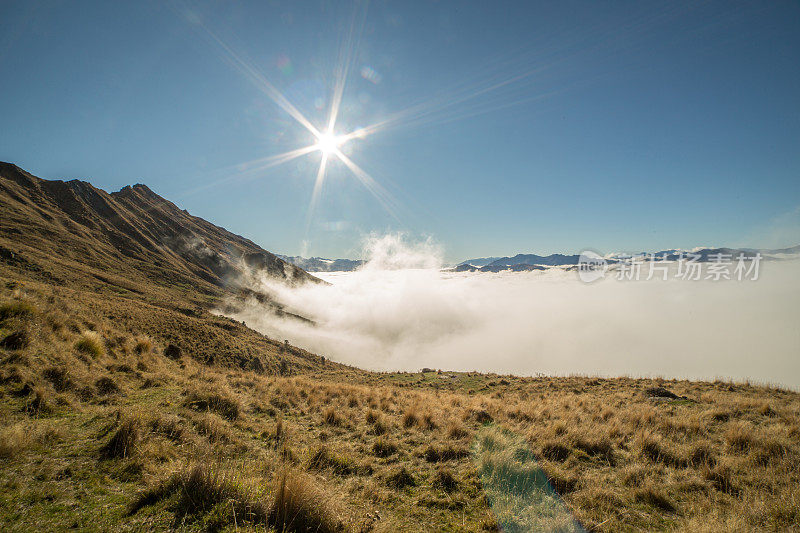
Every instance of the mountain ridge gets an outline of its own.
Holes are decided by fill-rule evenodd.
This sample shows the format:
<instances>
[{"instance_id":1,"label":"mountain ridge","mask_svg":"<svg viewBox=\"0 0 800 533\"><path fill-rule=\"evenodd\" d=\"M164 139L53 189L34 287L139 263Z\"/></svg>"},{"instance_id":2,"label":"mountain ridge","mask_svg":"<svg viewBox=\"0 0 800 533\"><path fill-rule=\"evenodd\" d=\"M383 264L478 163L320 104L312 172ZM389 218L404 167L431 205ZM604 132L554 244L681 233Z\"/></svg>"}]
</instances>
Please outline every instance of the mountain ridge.
<instances>
[{"instance_id":1,"label":"mountain ridge","mask_svg":"<svg viewBox=\"0 0 800 533\"><path fill-rule=\"evenodd\" d=\"M251 241L189 213L140 183L109 193L83 180L43 180L11 163L0 162L0 200L3 205L3 217L0 223L0 245L2 256L16 258L8 264L26 265L50 278L72 283L78 282L88 273L94 282L99 272L111 271L134 284L143 277L161 284L187 285L202 294L217 296L242 290L245 277L254 272L262 272L290 283L298 283L319 281L300 268L286 262Z\"/></svg>"}]
</instances>

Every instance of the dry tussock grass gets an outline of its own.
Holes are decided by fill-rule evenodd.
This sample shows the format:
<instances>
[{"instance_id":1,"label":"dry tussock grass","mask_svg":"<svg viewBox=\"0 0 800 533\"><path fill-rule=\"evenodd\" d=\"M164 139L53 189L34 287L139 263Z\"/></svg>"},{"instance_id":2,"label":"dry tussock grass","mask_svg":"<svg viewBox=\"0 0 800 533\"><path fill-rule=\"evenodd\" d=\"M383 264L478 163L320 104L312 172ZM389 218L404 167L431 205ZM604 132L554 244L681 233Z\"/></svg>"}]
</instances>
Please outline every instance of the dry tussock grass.
<instances>
[{"instance_id":1,"label":"dry tussock grass","mask_svg":"<svg viewBox=\"0 0 800 533\"><path fill-rule=\"evenodd\" d=\"M75 344L75 349L82 353L89 355L95 358L99 358L106 354L104 341L96 331L84 331Z\"/></svg>"},{"instance_id":2,"label":"dry tussock grass","mask_svg":"<svg viewBox=\"0 0 800 533\"><path fill-rule=\"evenodd\" d=\"M32 451L76 467L76 458L95 462L121 493L130 493L153 477L166 480L153 484L131 520L159 520L158 502L164 502L173 517L195 520L206 530L236 524L288 527L289 508L306 517L292 524L324 523L334 531L344 523L367 530L442 529L461 517L466 530L533 520L532 500L506 489L498 509L481 479L514 480L522 489L544 479L584 527L597 530L642 529L789 529L799 527L796 486L800 486L800 398L793 392L734 384L568 378L522 378L460 374L446 381L418 374L344 374L309 366L308 375L295 366L295 376L204 363L187 350L179 361L164 356L161 348L173 341L143 329L132 330L35 297L29 311L0 311L35 333L28 348L0 351L0 383L5 426L0 431L0 452L29 484L38 484L31 456ZM48 448L31 424L57 422L68 426L70 434L89 435L73 442L56 437ZM649 400L642 390L662 387L690 400ZM95 355L72 349L88 335L105 348ZM246 475L230 460L234 457L247 462ZM152 349L140 347L145 330ZM476 447L492 453L474 455ZM280 471L290 472L282 485ZM356 512L358 520L343 520Z\"/></svg>"}]
</instances>

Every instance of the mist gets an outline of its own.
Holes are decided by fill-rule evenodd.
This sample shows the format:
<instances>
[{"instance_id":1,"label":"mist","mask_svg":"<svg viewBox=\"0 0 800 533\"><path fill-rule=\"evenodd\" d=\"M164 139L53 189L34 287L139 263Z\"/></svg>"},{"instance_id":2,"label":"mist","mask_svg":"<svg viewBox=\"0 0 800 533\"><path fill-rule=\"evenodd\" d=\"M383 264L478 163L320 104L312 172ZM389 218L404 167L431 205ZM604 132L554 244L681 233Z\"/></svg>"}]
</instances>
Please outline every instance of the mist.
<instances>
[{"instance_id":1,"label":"mist","mask_svg":"<svg viewBox=\"0 0 800 533\"><path fill-rule=\"evenodd\" d=\"M410 244L400 235L369 239L365 252L370 261L358 272L315 274L329 282L292 288L264 277L254 287L286 305L286 310L313 320L315 325L278 317L253 301L232 317L267 335L290 342L331 359L366 369L418 371L421 367L528 375L585 375L713 379L718 378L800 388L800 261L762 262L758 281L687 281L683 280L617 281L612 273L592 285L580 282L576 273L556 268L540 272L458 273L440 271L442 253L432 241Z\"/></svg>"}]
</instances>

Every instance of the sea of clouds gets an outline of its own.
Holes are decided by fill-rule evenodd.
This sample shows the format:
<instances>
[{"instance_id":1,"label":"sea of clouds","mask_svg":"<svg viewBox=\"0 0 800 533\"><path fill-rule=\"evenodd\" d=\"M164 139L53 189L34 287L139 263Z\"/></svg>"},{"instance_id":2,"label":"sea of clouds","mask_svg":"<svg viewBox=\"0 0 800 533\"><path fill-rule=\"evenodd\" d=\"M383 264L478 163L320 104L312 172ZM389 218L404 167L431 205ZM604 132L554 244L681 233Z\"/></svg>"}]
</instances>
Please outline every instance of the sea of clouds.
<instances>
[{"instance_id":1,"label":"sea of clouds","mask_svg":"<svg viewBox=\"0 0 800 533\"><path fill-rule=\"evenodd\" d=\"M617 281L613 273L593 284L581 283L576 272L556 268L541 272L457 273L442 271L442 252L432 241L410 242L400 234L369 238L364 249L369 261L360 271L316 274L330 283L292 288L265 277L254 288L267 293L286 306L286 310L314 320L315 326L293 319L280 319L254 301L232 317L267 335L290 342L337 361L372 370L418 371L421 367L530 375L548 375L653 376L699 379L719 378L800 387L800 261L762 262L758 281L687 281L683 280Z\"/></svg>"}]
</instances>

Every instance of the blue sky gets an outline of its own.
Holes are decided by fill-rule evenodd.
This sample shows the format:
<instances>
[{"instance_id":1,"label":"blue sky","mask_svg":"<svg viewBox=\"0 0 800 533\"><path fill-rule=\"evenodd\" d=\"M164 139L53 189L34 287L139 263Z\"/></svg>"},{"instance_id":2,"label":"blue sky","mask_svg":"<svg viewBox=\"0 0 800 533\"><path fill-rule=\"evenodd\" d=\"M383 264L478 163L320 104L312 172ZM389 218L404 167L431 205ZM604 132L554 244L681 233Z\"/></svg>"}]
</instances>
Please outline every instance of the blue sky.
<instances>
[{"instance_id":1,"label":"blue sky","mask_svg":"<svg viewBox=\"0 0 800 533\"><path fill-rule=\"evenodd\" d=\"M139 181L195 214L251 239L277 253L356 257L365 234L404 231L442 243L448 260L523 252L628 251L707 245L790 245L800 243L800 6L795 2L356 2L5 2L0 5L0 117L0 157L47 179L85 179L110 192ZM321 151L258 172L241 165L315 143L315 138L254 82L254 75L282 93L317 129L324 130L342 55L352 51L336 131L339 135L392 118L390 125L341 145L340 150L385 188L395 209L391 215L342 162L332 156L316 209L308 214Z\"/></svg>"}]
</instances>

